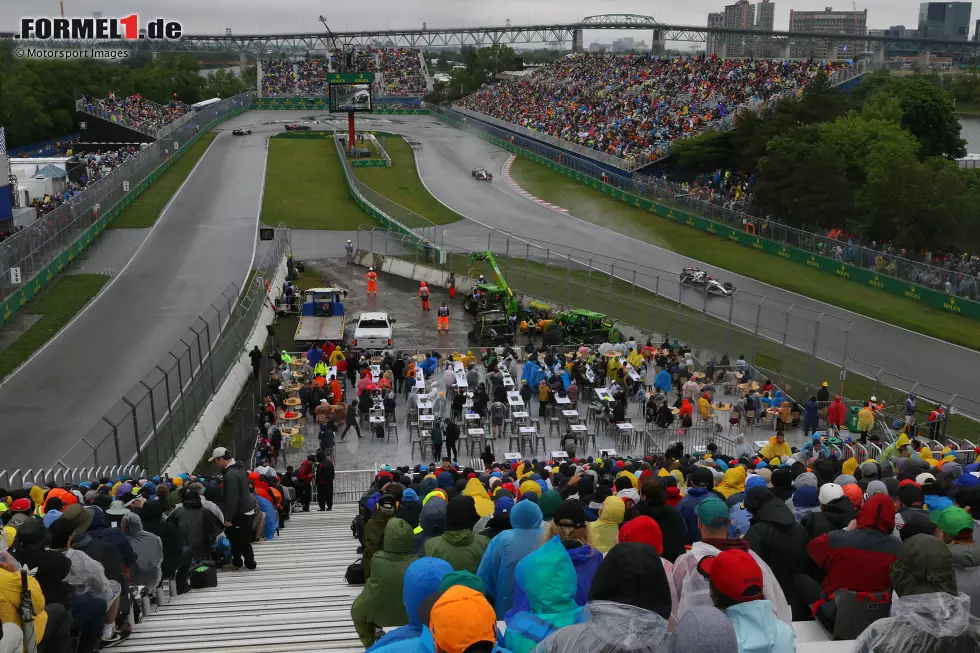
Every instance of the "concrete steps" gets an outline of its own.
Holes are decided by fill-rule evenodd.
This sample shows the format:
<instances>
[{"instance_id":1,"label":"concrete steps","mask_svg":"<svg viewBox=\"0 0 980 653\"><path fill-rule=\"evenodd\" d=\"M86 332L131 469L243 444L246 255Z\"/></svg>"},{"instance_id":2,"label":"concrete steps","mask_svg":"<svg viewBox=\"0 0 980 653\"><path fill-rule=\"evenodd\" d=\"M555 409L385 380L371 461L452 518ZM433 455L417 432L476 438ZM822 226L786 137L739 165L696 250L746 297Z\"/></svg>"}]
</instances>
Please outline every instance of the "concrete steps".
<instances>
[{"instance_id":1,"label":"concrete steps","mask_svg":"<svg viewBox=\"0 0 980 653\"><path fill-rule=\"evenodd\" d=\"M121 653L144 653L148 651L175 653L206 650L210 653L363 652L350 618L350 606L362 588L347 585L344 576L348 564L357 558L357 541L351 536L350 523L356 513L356 505L341 505L328 512L295 513L275 540L254 545L258 568L254 571L220 571L218 577L218 587L198 590L173 598L135 626L131 637L111 650Z\"/></svg>"}]
</instances>

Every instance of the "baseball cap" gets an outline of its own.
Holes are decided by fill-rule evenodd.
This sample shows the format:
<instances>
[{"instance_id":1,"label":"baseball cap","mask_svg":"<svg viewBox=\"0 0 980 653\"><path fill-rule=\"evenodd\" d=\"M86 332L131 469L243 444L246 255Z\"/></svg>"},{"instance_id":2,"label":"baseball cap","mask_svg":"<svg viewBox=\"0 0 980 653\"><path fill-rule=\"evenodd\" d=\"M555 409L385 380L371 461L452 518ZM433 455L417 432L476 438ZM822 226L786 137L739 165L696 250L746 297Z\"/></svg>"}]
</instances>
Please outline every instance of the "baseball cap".
<instances>
[{"instance_id":1,"label":"baseball cap","mask_svg":"<svg viewBox=\"0 0 980 653\"><path fill-rule=\"evenodd\" d=\"M697 568L700 574L708 579L715 590L727 598L737 602L742 602L754 600L763 596L763 576L761 568L752 556L747 551L736 549L728 549L716 556L707 556L700 561Z\"/></svg>"},{"instance_id":2,"label":"baseball cap","mask_svg":"<svg viewBox=\"0 0 980 653\"><path fill-rule=\"evenodd\" d=\"M698 503L696 507L695 511L700 522L709 528L718 528L728 525L730 516L729 508L725 502L718 498L714 497L710 497Z\"/></svg>"},{"instance_id":3,"label":"baseball cap","mask_svg":"<svg viewBox=\"0 0 980 653\"><path fill-rule=\"evenodd\" d=\"M820 487L818 498L821 505L826 505L832 501L844 496L843 490L841 486L835 483L827 483Z\"/></svg>"},{"instance_id":4,"label":"baseball cap","mask_svg":"<svg viewBox=\"0 0 980 653\"><path fill-rule=\"evenodd\" d=\"M32 503L30 499L22 497L13 501L9 509L14 512L18 512L29 511L32 509Z\"/></svg>"},{"instance_id":5,"label":"baseball cap","mask_svg":"<svg viewBox=\"0 0 980 653\"><path fill-rule=\"evenodd\" d=\"M230 452L224 447L218 447L213 450L211 457L207 461L211 462L218 458L227 458L231 457Z\"/></svg>"},{"instance_id":6,"label":"baseball cap","mask_svg":"<svg viewBox=\"0 0 980 653\"><path fill-rule=\"evenodd\" d=\"M822 387L829 387L829 386L828 382L824 381L822 384Z\"/></svg>"},{"instance_id":7,"label":"baseball cap","mask_svg":"<svg viewBox=\"0 0 980 653\"><path fill-rule=\"evenodd\" d=\"M869 498L878 494L882 494L888 497L888 488L882 481L874 480L869 482L866 489L866 496Z\"/></svg>"},{"instance_id":8,"label":"baseball cap","mask_svg":"<svg viewBox=\"0 0 980 653\"><path fill-rule=\"evenodd\" d=\"M930 513L930 517L936 516L931 519L946 535L955 538L972 535L974 527L974 522L971 514L962 508L956 506L952 506L936 513Z\"/></svg>"},{"instance_id":9,"label":"baseball cap","mask_svg":"<svg viewBox=\"0 0 980 653\"><path fill-rule=\"evenodd\" d=\"M916 476L915 480L917 484L922 485L929 481L934 481L936 480L934 475L930 473L925 472Z\"/></svg>"},{"instance_id":10,"label":"baseball cap","mask_svg":"<svg viewBox=\"0 0 980 653\"><path fill-rule=\"evenodd\" d=\"M496 615L493 608L482 594L468 587L455 585L444 592L434 604L429 614L429 626L434 641L439 650L444 653L463 653L477 642L496 642Z\"/></svg>"},{"instance_id":11,"label":"baseball cap","mask_svg":"<svg viewBox=\"0 0 980 653\"><path fill-rule=\"evenodd\" d=\"M924 500L924 494L919 486L911 484L907 484L899 486L897 496L899 501L905 506L914 506L923 504Z\"/></svg>"},{"instance_id":12,"label":"baseball cap","mask_svg":"<svg viewBox=\"0 0 980 653\"><path fill-rule=\"evenodd\" d=\"M496 499L494 503L495 508L494 511L494 515L498 516L503 514L510 513L515 504L513 498L505 496L503 496Z\"/></svg>"},{"instance_id":13,"label":"baseball cap","mask_svg":"<svg viewBox=\"0 0 980 653\"><path fill-rule=\"evenodd\" d=\"M690 474L690 485L697 487L705 487L710 488L714 486L714 476L711 471L711 470L705 467L700 467Z\"/></svg>"},{"instance_id":14,"label":"baseball cap","mask_svg":"<svg viewBox=\"0 0 980 653\"><path fill-rule=\"evenodd\" d=\"M871 461L867 461L862 463L860 467L862 474L865 478L872 476L876 477L880 476L880 470L876 462Z\"/></svg>"},{"instance_id":15,"label":"baseball cap","mask_svg":"<svg viewBox=\"0 0 980 653\"><path fill-rule=\"evenodd\" d=\"M581 501L571 500L566 500L561 503L554 513L553 522L558 526L569 528L583 528L587 525L584 511L584 507Z\"/></svg>"}]
</instances>

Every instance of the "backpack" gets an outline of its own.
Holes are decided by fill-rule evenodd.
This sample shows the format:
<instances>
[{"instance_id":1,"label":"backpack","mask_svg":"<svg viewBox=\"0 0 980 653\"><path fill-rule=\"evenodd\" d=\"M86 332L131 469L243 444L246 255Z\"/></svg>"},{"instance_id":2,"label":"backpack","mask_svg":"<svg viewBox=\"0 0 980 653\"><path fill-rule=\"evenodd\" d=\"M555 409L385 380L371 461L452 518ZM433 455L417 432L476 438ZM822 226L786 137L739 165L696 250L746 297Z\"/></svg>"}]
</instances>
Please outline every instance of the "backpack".
<instances>
[{"instance_id":1,"label":"backpack","mask_svg":"<svg viewBox=\"0 0 980 653\"><path fill-rule=\"evenodd\" d=\"M217 572L215 567L206 565L202 565L192 570L190 576L190 585L192 589L200 589L204 588L217 587Z\"/></svg>"},{"instance_id":2,"label":"backpack","mask_svg":"<svg viewBox=\"0 0 980 653\"><path fill-rule=\"evenodd\" d=\"M230 542L226 535L222 534L216 539L212 549L215 561L218 566L225 566L231 562L231 549Z\"/></svg>"},{"instance_id":3,"label":"backpack","mask_svg":"<svg viewBox=\"0 0 980 653\"><path fill-rule=\"evenodd\" d=\"M358 558L348 566L345 575L345 581L350 585L364 585L366 581L362 558Z\"/></svg>"}]
</instances>

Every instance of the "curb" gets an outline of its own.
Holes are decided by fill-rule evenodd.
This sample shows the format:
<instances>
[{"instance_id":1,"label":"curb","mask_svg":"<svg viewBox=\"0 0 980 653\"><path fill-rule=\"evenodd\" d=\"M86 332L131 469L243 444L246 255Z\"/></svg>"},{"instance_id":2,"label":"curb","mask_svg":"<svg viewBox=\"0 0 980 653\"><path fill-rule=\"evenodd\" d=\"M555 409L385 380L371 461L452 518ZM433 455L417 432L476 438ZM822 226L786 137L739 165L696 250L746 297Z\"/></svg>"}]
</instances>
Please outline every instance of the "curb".
<instances>
[{"instance_id":1,"label":"curb","mask_svg":"<svg viewBox=\"0 0 980 653\"><path fill-rule=\"evenodd\" d=\"M502 173L505 181L513 190L525 198L540 205L560 213L567 214L569 210L559 206L549 203L534 196L519 186L513 179L510 174L510 169L513 162L517 157L517 155L511 155L504 165Z\"/></svg>"}]
</instances>

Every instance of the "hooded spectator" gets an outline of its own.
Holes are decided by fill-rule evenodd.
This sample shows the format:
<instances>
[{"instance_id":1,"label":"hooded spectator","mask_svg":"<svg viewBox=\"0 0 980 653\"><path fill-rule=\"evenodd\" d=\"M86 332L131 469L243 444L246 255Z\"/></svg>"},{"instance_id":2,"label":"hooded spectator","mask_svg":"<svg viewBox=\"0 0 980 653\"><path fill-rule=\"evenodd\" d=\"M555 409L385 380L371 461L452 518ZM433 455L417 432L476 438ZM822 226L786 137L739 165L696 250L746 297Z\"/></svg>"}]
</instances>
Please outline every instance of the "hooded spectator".
<instances>
[{"instance_id":1,"label":"hooded spectator","mask_svg":"<svg viewBox=\"0 0 980 653\"><path fill-rule=\"evenodd\" d=\"M410 488L406 488L402 493L399 504L394 516L407 522L414 530L419 524L420 514L422 510L422 504L416 492Z\"/></svg>"},{"instance_id":2,"label":"hooded spectator","mask_svg":"<svg viewBox=\"0 0 980 653\"><path fill-rule=\"evenodd\" d=\"M575 599L577 605L584 606L588 600L589 590L596 572L604 556L591 545L583 503L576 500L566 500L558 508L546 535L548 539L558 536L573 563L577 577ZM506 616L516 612L529 610L528 598L519 584L515 589L512 609Z\"/></svg>"},{"instance_id":3,"label":"hooded spectator","mask_svg":"<svg viewBox=\"0 0 980 653\"><path fill-rule=\"evenodd\" d=\"M655 520L643 514L632 519L621 527L619 535L619 543L636 542L646 544L654 549L660 557L663 553L663 539L661 529ZM673 564L661 557L662 562L670 586L671 598L671 616L669 622L671 629L676 625L677 610L678 606L677 593L673 579Z\"/></svg>"},{"instance_id":4,"label":"hooded spectator","mask_svg":"<svg viewBox=\"0 0 980 653\"><path fill-rule=\"evenodd\" d=\"M741 465L737 465L726 470L721 483L717 485L714 489L726 499L733 495L745 492L746 470Z\"/></svg>"},{"instance_id":5,"label":"hooded spectator","mask_svg":"<svg viewBox=\"0 0 980 653\"><path fill-rule=\"evenodd\" d=\"M491 541L484 536L473 532L473 527L479 519L472 496L457 496L449 501L446 511L446 529L444 533L425 542L422 555L439 558L448 561L456 571L464 570L476 573L484 552Z\"/></svg>"},{"instance_id":6,"label":"hooded spectator","mask_svg":"<svg viewBox=\"0 0 980 653\"><path fill-rule=\"evenodd\" d=\"M473 498L476 511L480 518L489 517L493 515L494 509L494 505L489 496L486 489L480 481L476 478L470 478L466 483L464 488L461 494Z\"/></svg>"},{"instance_id":7,"label":"hooded spectator","mask_svg":"<svg viewBox=\"0 0 980 653\"><path fill-rule=\"evenodd\" d=\"M739 644L732 621L724 612L713 607L699 607L687 612L677 625L669 644L668 653L690 653L694 651L701 653L739 653Z\"/></svg>"},{"instance_id":8,"label":"hooded spectator","mask_svg":"<svg viewBox=\"0 0 980 653\"><path fill-rule=\"evenodd\" d=\"M829 532L843 529L855 518L856 513L849 499L844 496L842 488L838 485L831 483L822 485L818 493L818 500L820 504L820 511L809 512L802 517L801 524L807 532L809 539L813 539Z\"/></svg>"},{"instance_id":9,"label":"hooded spectator","mask_svg":"<svg viewBox=\"0 0 980 653\"><path fill-rule=\"evenodd\" d=\"M383 549L374 556L372 575L351 607L351 616L360 640L366 647L370 647L376 640L376 633L379 627L408 625L409 621L405 603L391 600L393 596L403 595L406 572L410 564L418 558L410 553L412 542L412 527L404 520L393 518L387 521L385 528Z\"/></svg>"},{"instance_id":10,"label":"hooded spectator","mask_svg":"<svg viewBox=\"0 0 980 653\"><path fill-rule=\"evenodd\" d=\"M454 585L442 593L431 609L429 619L429 628L437 651L448 653L462 653L468 651L486 651L490 653L508 653L496 644L497 631L495 614L493 609L481 593L463 585Z\"/></svg>"},{"instance_id":11,"label":"hooded spectator","mask_svg":"<svg viewBox=\"0 0 980 653\"><path fill-rule=\"evenodd\" d=\"M515 576L515 570L519 562L537 548L541 541L541 530L542 514L539 506L529 501L521 501L516 504L510 513L511 530L504 531L491 540L484 553L476 573L483 581L493 601L498 619L502 619L513 605Z\"/></svg>"},{"instance_id":12,"label":"hooded spectator","mask_svg":"<svg viewBox=\"0 0 980 653\"><path fill-rule=\"evenodd\" d=\"M428 540L445 533L447 501L438 495L427 495L419 519L419 525L415 530L415 534L413 540L412 553L420 555L425 544Z\"/></svg>"},{"instance_id":13,"label":"hooded spectator","mask_svg":"<svg viewBox=\"0 0 980 653\"><path fill-rule=\"evenodd\" d=\"M953 560L949 550L938 538L920 533L903 542L898 556L890 571L891 584L897 596L893 600L889 617L875 621L859 636L854 649L856 653L873 653L881 650L890 653L945 653L951 651L980 651L980 619L970 614L970 598L958 592Z\"/></svg>"},{"instance_id":14,"label":"hooded spectator","mask_svg":"<svg viewBox=\"0 0 980 653\"><path fill-rule=\"evenodd\" d=\"M635 543L623 543L616 545L604 559L597 572L590 590L589 601L584 609L585 623L568 626L552 634L539 645L536 653L578 653L586 651L601 651L605 653L643 653L665 650L668 641L667 620L670 614L670 591L663 566L654 550L645 544Z\"/></svg>"},{"instance_id":15,"label":"hooded spectator","mask_svg":"<svg viewBox=\"0 0 980 653\"><path fill-rule=\"evenodd\" d=\"M795 650L795 635L791 626L777 619L774 615L770 604L763 592L763 571L749 553L738 549L731 549L714 556L705 557L698 564L697 571L709 580L711 598L715 606L724 611L732 621L737 637L739 653L781 653Z\"/></svg>"},{"instance_id":16,"label":"hooded spectator","mask_svg":"<svg viewBox=\"0 0 980 653\"><path fill-rule=\"evenodd\" d=\"M183 501L171 514L167 521L176 528L182 547L181 560L176 571L175 576L179 594L189 590L188 577L190 568L196 563L210 559L212 555L212 545L223 526L211 511L205 509L197 492L189 490L184 493Z\"/></svg>"},{"instance_id":17,"label":"hooded spectator","mask_svg":"<svg viewBox=\"0 0 980 653\"><path fill-rule=\"evenodd\" d=\"M894 505L886 495L875 495L865 503L858 514L854 530L834 531L820 536L810 542L807 548L810 557L825 573L821 589L817 590L814 583L800 589L800 595L806 603L811 605L827 598L840 588L886 596L890 588L889 569L897 557L900 545L898 540L891 536L895 526ZM833 603L822 602L815 615L831 632L836 615L831 607Z\"/></svg>"},{"instance_id":18,"label":"hooded spectator","mask_svg":"<svg viewBox=\"0 0 980 653\"><path fill-rule=\"evenodd\" d=\"M970 513L962 508L955 506L947 509L938 514L935 519L937 527L936 534L949 548L956 577L956 584L960 594L965 594L970 600L970 610L974 617L980 616L980 547L974 542L974 522Z\"/></svg>"},{"instance_id":19,"label":"hooded spectator","mask_svg":"<svg viewBox=\"0 0 980 653\"><path fill-rule=\"evenodd\" d=\"M405 572L403 587L403 601L409 623L389 632L367 650L373 653L426 653L427 649L422 641L424 626L423 617L420 613L420 608L425 599L438 592L442 580L453 571L451 565L447 561L425 557L411 562Z\"/></svg>"},{"instance_id":20,"label":"hooded spectator","mask_svg":"<svg viewBox=\"0 0 980 653\"><path fill-rule=\"evenodd\" d=\"M528 599L530 610L515 613L507 621L504 646L514 653L528 653L543 639L553 631L582 621L582 608L574 601L574 592L576 585L576 576L574 566L557 536L546 542L519 562L515 571L516 582L521 586Z\"/></svg>"},{"instance_id":21,"label":"hooded spectator","mask_svg":"<svg viewBox=\"0 0 980 653\"><path fill-rule=\"evenodd\" d=\"M144 530L159 537L163 545L163 562L161 568L161 572L163 580L174 578L181 556L183 548L181 541L181 536L174 524L163 519L164 506L160 500L146 502L139 512L143 525Z\"/></svg>"},{"instance_id":22,"label":"hooded spectator","mask_svg":"<svg viewBox=\"0 0 980 653\"><path fill-rule=\"evenodd\" d=\"M384 532L388 521L393 518L397 507L397 502L394 496L384 493L378 500L373 513L364 528L364 535L365 543L363 555L363 563L366 579L370 579L371 569L371 561L374 555L380 548Z\"/></svg>"},{"instance_id":23,"label":"hooded spectator","mask_svg":"<svg viewBox=\"0 0 980 653\"><path fill-rule=\"evenodd\" d=\"M602 509L597 520L588 524L589 538L595 548L604 554L611 550L618 540L618 532L625 515L625 505L622 499L617 496L609 496L604 500Z\"/></svg>"},{"instance_id":24,"label":"hooded spectator","mask_svg":"<svg viewBox=\"0 0 980 653\"><path fill-rule=\"evenodd\" d=\"M140 516L130 512L122 517L120 528L128 539L137 557L132 580L150 589L154 589L159 586L162 579L163 544L160 538L144 530Z\"/></svg>"},{"instance_id":25,"label":"hooded spectator","mask_svg":"<svg viewBox=\"0 0 980 653\"><path fill-rule=\"evenodd\" d=\"M662 483L655 479L645 479L641 487L643 498L636 506L636 514L649 516L657 522L663 534L663 557L670 562L674 561L677 557L684 553L684 544L687 533L687 524L678 509L666 504L667 492Z\"/></svg>"}]
</instances>

